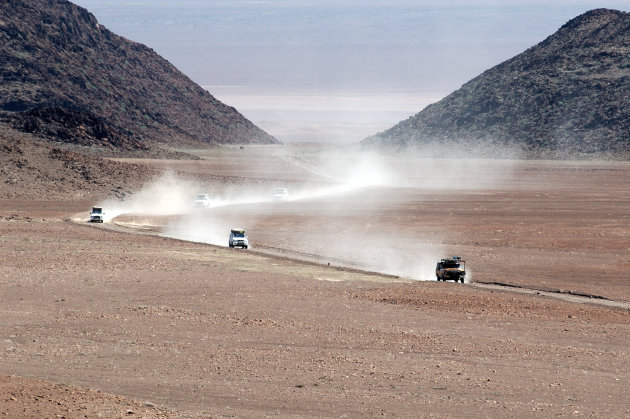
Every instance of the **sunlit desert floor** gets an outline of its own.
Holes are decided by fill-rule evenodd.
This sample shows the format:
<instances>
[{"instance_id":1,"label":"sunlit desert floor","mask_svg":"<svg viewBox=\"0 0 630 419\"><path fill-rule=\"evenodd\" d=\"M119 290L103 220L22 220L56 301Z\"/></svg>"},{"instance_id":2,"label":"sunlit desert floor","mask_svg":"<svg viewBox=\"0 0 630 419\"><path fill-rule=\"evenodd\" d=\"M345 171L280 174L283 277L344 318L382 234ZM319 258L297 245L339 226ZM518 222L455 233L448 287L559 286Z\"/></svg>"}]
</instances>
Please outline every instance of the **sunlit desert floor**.
<instances>
[{"instance_id":1,"label":"sunlit desert floor","mask_svg":"<svg viewBox=\"0 0 630 419\"><path fill-rule=\"evenodd\" d=\"M153 160L143 162L170 172L126 201L70 202L1 201L0 205L3 323L0 327L0 373L19 377L2 379L0 411L10 415L79 417L85 414L200 417L321 416L588 416L619 417L629 415L630 327L630 163L475 160L465 161L381 156L310 145L228 148L199 152L203 159L195 162ZM440 258L458 255L467 261L466 284L435 282L435 264ZM252 246L247 250L226 248L232 227L245 228ZM108 217L103 225L86 223L92 205L102 205ZM210 208L191 208L197 193L211 194ZM272 201L274 189L289 188L289 201ZM234 177L231 184L212 183L213 175Z\"/></svg>"}]
</instances>

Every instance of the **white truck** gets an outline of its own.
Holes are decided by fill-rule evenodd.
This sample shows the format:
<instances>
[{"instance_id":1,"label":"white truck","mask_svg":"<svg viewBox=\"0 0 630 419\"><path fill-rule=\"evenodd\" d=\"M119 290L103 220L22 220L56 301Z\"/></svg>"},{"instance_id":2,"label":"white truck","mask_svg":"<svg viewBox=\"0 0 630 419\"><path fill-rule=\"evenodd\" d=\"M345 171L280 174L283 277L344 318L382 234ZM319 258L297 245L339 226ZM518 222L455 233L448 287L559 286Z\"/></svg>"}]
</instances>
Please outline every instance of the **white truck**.
<instances>
[{"instance_id":1,"label":"white truck","mask_svg":"<svg viewBox=\"0 0 630 419\"><path fill-rule=\"evenodd\" d=\"M210 202L211 202L209 194L198 194L195 199L193 203L193 207L196 208L209 208L210 206Z\"/></svg>"},{"instance_id":2,"label":"white truck","mask_svg":"<svg viewBox=\"0 0 630 419\"><path fill-rule=\"evenodd\" d=\"M103 223L104 221L104 216L105 214L102 207L93 206L91 211L89 215L89 220L90 222L94 222Z\"/></svg>"},{"instance_id":3,"label":"white truck","mask_svg":"<svg viewBox=\"0 0 630 419\"><path fill-rule=\"evenodd\" d=\"M273 201L288 201L289 199L289 193L287 188L277 188L274 193L273 197Z\"/></svg>"},{"instance_id":4,"label":"white truck","mask_svg":"<svg viewBox=\"0 0 630 419\"><path fill-rule=\"evenodd\" d=\"M248 238L243 229L235 228L231 230L229 238L229 248L240 247L246 249L249 247L249 243Z\"/></svg>"}]
</instances>

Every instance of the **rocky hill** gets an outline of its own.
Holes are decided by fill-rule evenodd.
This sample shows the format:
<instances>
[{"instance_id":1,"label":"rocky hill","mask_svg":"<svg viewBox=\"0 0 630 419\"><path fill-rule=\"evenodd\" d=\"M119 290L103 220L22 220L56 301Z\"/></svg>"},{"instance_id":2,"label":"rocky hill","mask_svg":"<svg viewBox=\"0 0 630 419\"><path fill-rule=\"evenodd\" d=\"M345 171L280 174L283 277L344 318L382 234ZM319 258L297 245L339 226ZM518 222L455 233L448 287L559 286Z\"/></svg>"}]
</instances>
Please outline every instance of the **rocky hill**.
<instances>
[{"instance_id":1,"label":"rocky hill","mask_svg":"<svg viewBox=\"0 0 630 419\"><path fill-rule=\"evenodd\" d=\"M604 9L597 9L578 16L561 27L556 33L517 56L490 69L473 79L439 102L427 107L419 113L389 129L363 141L363 146L397 150L415 148L431 153L444 155L444 149L450 149L447 155L474 153L493 156L512 154L528 157L563 158L598 156L630 159L630 13Z\"/></svg>"},{"instance_id":2,"label":"rocky hill","mask_svg":"<svg viewBox=\"0 0 630 419\"><path fill-rule=\"evenodd\" d=\"M95 17L86 10L65 0L4 0L0 10L0 121L14 129L56 141L105 150L143 151L158 145L194 145L229 143L277 143L275 139L250 122L233 108L220 102L149 48L114 34L98 23Z\"/></svg>"},{"instance_id":3,"label":"rocky hill","mask_svg":"<svg viewBox=\"0 0 630 419\"><path fill-rule=\"evenodd\" d=\"M137 191L149 181L160 176L158 171L142 165L122 163L74 152L32 135L14 130L0 123L0 200L15 199L42 200L95 200L108 197L122 200Z\"/></svg>"}]
</instances>

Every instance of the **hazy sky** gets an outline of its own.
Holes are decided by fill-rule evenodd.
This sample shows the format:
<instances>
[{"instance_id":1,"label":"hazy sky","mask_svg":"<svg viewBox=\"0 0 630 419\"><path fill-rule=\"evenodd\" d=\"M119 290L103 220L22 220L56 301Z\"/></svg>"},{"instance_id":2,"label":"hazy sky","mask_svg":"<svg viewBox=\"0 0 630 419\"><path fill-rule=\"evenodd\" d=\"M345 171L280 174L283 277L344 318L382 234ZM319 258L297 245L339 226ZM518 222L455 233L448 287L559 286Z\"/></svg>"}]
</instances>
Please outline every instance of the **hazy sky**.
<instances>
[{"instance_id":1,"label":"hazy sky","mask_svg":"<svg viewBox=\"0 0 630 419\"><path fill-rule=\"evenodd\" d=\"M369 0L74 0L94 14L100 23L116 33L151 47L219 99L236 108L255 123L283 141L322 140L353 142L387 128L445 96L485 70L540 42L569 20L590 9L601 7L630 10L630 1L554 0L475 1Z\"/></svg>"}]
</instances>

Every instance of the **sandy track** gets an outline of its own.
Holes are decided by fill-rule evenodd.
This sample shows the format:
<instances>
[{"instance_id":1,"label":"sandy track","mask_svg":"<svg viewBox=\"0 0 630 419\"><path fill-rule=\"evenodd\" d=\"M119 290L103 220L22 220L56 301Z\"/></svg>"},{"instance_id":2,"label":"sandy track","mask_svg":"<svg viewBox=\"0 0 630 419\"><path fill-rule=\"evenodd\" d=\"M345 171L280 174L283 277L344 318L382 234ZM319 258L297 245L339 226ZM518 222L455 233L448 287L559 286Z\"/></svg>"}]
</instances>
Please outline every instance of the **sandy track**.
<instances>
[{"instance_id":1,"label":"sandy track","mask_svg":"<svg viewBox=\"0 0 630 419\"><path fill-rule=\"evenodd\" d=\"M630 310L630 303L623 301L613 300L596 295L578 295L572 291L556 290L552 291L518 286L514 286L509 284L489 283L472 283L471 285L484 289L507 291L518 293L541 295L552 298L555 298L575 303L599 305Z\"/></svg>"}]
</instances>

